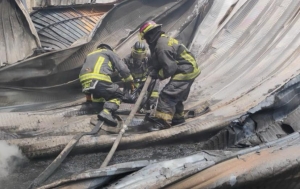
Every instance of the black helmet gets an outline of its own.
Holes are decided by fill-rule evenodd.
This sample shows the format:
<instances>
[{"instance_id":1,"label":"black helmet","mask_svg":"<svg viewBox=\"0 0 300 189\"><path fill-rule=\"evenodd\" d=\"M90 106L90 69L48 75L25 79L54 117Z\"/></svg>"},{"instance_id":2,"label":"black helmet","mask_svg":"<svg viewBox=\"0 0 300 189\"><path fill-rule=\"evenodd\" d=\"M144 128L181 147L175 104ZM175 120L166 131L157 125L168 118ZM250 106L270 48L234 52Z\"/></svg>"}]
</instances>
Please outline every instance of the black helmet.
<instances>
[{"instance_id":1,"label":"black helmet","mask_svg":"<svg viewBox=\"0 0 300 189\"><path fill-rule=\"evenodd\" d=\"M136 59L144 59L146 56L146 47L144 43L137 41L132 48L132 53L131 53L133 58Z\"/></svg>"},{"instance_id":2,"label":"black helmet","mask_svg":"<svg viewBox=\"0 0 300 189\"><path fill-rule=\"evenodd\" d=\"M96 47L99 49L101 49L102 48L113 51L113 49L110 45L106 44L102 44L104 43L101 44Z\"/></svg>"},{"instance_id":3,"label":"black helmet","mask_svg":"<svg viewBox=\"0 0 300 189\"><path fill-rule=\"evenodd\" d=\"M145 52L146 48L144 43L138 41L134 44L133 49L136 51L141 52Z\"/></svg>"}]
</instances>

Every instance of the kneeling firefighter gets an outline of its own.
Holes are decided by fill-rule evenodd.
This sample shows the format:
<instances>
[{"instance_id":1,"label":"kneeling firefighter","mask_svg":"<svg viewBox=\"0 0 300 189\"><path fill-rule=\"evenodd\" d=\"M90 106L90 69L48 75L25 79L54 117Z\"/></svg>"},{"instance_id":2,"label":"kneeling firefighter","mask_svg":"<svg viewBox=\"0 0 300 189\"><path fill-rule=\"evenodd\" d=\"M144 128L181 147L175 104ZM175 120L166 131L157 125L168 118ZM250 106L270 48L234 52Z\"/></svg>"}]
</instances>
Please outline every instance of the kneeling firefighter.
<instances>
[{"instance_id":1,"label":"kneeling firefighter","mask_svg":"<svg viewBox=\"0 0 300 189\"><path fill-rule=\"evenodd\" d=\"M108 124L113 126L117 126L117 121L113 118L112 114L119 108L123 94L118 85L112 82L111 77L114 72L117 71L127 84L131 85L133 83L133 79L127 66L113 50L109 45L105 44L100 44L97 49L88 55L80 72L79 78L82 85L83 91L87 97L87 101L98 102L104 102L103 110L99 113L98 118L102 120Z\"/></svg>"},{"instance_id":2,"label":"kneeling firefighter","mask_svg":"<svg viewBox=\"0 0 300 189\"><path fill-rule=\"evenodd\" d=\"M131 54L127 56L124 60L125 63L128 67L134 79L134 85L137 90L138 88L138 90L132 100L136 101L137 97L139 94L146 80L148 73L148 66L149 68L148 62L150 57L147 54L147 50L145 44L141 42L137 41L132 48L131 53ZM158 95L159 81L152 81L155 82L154 87L152 91L149 99L145 107L146 109L150 109L150 107L155 107L158 97ZM126 90L127 93L130 90Z\"/></svg>"},{"instance_id":3,"label":"kneeling firefighter","mask_svg":"<svg viewBox=\"0 0 300 189\"><path fill-rule=\"evenodd\" d=\"M140 34L142 39L145 39L149 46L151 53L151 63L152 69L149 75L153 78L158 78L161 80L171 77L169 82L160 93L157 108L154 117L146 117L144 124L149 125L149 130L158 130L168 128L174 125L185 122L184 113L184 107L183 103L187 98L189 94L191 86L196 78L200 74L200 70L192 53L182 44L181 44L175 39L166 35L161 29L161 25L157 24L153 21L146 21L140 28Z\"/></svg>"}]
</instances>

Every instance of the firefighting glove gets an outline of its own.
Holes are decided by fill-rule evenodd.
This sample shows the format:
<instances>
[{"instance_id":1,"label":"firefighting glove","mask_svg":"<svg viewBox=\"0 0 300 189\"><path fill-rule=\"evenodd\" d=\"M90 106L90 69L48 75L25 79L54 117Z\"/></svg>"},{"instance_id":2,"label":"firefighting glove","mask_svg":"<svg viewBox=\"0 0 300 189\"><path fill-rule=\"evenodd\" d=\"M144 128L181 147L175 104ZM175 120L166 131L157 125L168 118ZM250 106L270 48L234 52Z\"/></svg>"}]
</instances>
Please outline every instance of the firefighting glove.
<instances>
[{"instance_id":1,"label":"firefighting glove","mask_svg":"<svg viewBox=\"0 0 300 189\"><path fill-rule=\"evenodd\" d=\"M124 94L122 98L122 101L126 103L132 103L132 101L130 93L128 89L125 89L124 92Z\"/></svg>"}]
</instances>

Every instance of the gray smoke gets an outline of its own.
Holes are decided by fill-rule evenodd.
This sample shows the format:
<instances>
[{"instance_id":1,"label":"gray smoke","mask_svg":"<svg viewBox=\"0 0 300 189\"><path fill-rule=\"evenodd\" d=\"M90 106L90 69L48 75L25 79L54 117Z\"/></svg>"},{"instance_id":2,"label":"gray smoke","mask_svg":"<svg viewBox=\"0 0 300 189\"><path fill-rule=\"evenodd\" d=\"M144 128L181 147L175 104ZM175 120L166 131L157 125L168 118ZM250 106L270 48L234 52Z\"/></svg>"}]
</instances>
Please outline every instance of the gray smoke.
<instances>
[{"instance_id":1,"label":"gray smoke","mask_svg":"<svg viewBox=\"0 0 300 189\"><path fill-rule=\"evenodd\" d=\"M8 144L4 141L0 141L0 178L3 177L5 177L15 169L21 163L26 159L22 154L21 150L16 146L10 145Z\"/></svg>"}]
</instances>

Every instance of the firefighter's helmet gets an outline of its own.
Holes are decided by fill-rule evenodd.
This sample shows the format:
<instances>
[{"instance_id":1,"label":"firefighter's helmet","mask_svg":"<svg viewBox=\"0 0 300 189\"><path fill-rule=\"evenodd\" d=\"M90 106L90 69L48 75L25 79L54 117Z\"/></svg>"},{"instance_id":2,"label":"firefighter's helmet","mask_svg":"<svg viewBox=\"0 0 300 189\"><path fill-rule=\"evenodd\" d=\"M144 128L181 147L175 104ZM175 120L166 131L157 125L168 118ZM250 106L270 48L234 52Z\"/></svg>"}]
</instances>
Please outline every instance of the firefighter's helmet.
<instances>
[{"instance_id":1,"label":"firefighter's helmet","mask_svg":"<svg viewBox=\"0 0 300 189\"><path fill-rule=\"evenodd\" d=\"M146 47L144 43L137 41L132 48L132 53L131 53L133 58L136 59L140 59L140 60L145 58L146 56Z\"/></svg>"},{"instance_id":2,"label":"firefighter's helmet","mask_svg":"<svg viewBox=\"0 0 300 189\"><path fill-rule=\"evenodd\" d=\"M113 51L113 49L110 45L102 43L103 44L98 45L97 48L100 49L104 49L102 48Z\"/></svg>"},{"instance_id":3,"label":"firefighter's helmet","mask_svg":"<svg viewBox=\"0 0 300 189\"><path fill-rule=\"evenodd\" d=\"M133 48L135 51L140 52L145 52L146 51L146 47L145 44L139 41L138 41L134 44Z\"/></svg>"},{"instance_id":4,"label":"firefighter's helmet","mask_svg":"<svg viewBox=\"0 0 300 189\"><path fill-rule=\"evenodd\" d=\"M143 23L139 30L142 41L143 40L146 34L152 30L154 29L163 26L160 24L158 24L153 21L145 21L147 22Z\"/></svg>"}]
</instances>

